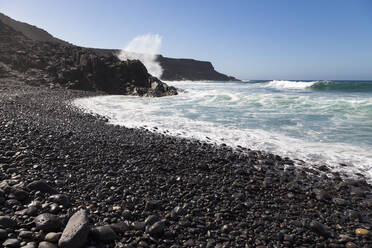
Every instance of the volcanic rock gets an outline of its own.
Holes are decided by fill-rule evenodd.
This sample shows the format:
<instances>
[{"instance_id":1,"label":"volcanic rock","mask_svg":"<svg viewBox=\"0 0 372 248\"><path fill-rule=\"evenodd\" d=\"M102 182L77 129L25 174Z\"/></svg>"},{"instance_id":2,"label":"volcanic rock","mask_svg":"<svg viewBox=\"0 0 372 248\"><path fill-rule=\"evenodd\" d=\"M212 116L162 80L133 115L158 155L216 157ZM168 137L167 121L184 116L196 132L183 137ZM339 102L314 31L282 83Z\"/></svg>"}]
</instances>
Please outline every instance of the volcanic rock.
<instances>
[{"instance_id":1,"label":"volcanic rock","mask_svg":"<svg viewBox=\"0 0 372 248\"><path fill-rule=\"evenodd\" d=\"M66 226L58 243L59 247L64 248L78 248L83 246L86 242L90 229L89 221L88 217L87 212L86 210L81 210L77 212L69 219L69 220Z\"/></svg>"},{"instance_id":2,"label":"volcanic rock","mask_svg":"<svg viewBox=\"0 0 372 248\"><path fill-rule=\"evenodd\" d=\"M114 231L110 226L102 226L98 227L95 227L91 229L91 236L95 239L104 242L110 242L115 240L119 238L118 237Z\"/></svg>"},{"instance_id":3,"label":"volcanic rock","mask_svg":"<svg viewBox=\"0 0 372 248\"><path fill-rule=\"evenodd\" d=\"M0 216L0 227L13 229L14 228L17 226L17 222L8 216Z\"/></svg>"},{"instance_id":4,"label":"volcanic rock","mask_svg":"<svg viewBox=\"0 0 372 248\"><path fill-rule=\"evenodd\" d=\"M31 182L31 183L27 185L27 188L45 193L56 193L57 191L53 188L46 182L43 180L39 180L37 181Z\"/></svg>"},{"instance_id":5,"label":"volcanic rock","mask_svg":"<svg viewBox=\"0 0 372 248\"><path fill-rule=\"evenodd\" d=\"M48 213L43 213L45 214L41 214L36 217L35 216L34 222L38 230L42 230L48 232L54 231L58 231L61 229L62 225L62 224L58 216Z\"/></svg>"}]
</instances>

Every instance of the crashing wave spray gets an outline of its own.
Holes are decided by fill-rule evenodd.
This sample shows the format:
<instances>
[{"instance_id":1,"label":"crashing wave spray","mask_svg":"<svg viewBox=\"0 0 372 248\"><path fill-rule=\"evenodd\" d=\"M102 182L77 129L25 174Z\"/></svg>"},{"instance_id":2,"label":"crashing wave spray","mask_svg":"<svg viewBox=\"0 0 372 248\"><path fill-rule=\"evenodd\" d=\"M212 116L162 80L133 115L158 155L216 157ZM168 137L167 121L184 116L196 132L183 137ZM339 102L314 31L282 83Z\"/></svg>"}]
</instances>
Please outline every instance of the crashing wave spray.
<instances>
[{"instance_id":1,"label":"crashing wave spray","mask_svg":"<svg viewBox=\"0 0 372 248\"><path fill-rule=\"evenodd\" d=\"M162 68L158 61L155 61L162 42L162 37L157 34L148 34L135 37L124 49L119 52L118 58L123 61L128 60L138 59L144 64L147 69L149 73L156 77L160 78L163 72Z\"/></svg>"}]
</instances>

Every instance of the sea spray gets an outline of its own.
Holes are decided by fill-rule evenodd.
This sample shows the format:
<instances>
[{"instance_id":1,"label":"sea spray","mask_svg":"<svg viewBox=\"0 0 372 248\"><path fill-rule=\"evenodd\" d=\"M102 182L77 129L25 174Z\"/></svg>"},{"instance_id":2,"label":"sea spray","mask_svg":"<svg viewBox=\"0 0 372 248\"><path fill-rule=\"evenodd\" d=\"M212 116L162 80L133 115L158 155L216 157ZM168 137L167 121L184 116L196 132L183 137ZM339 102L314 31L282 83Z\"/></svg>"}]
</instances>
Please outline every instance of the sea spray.
<instances>
[{"instance_id":1,"label":"sea spray","mask_svg":"<svg viewBox=\"0 0 372 248\"><path fill-rule=\"evenodd\" d=\"M137 59L141 61L145 66L150 74L156 77L160 78L163 72L162 67L156 59L162 42L162 37L157 34L147 34L145 35L137 36L131 41L129 43L123 50L121 50L118 56L120 60L124 61L125 60L130 60Z\"/></svg>"}]
</instances>

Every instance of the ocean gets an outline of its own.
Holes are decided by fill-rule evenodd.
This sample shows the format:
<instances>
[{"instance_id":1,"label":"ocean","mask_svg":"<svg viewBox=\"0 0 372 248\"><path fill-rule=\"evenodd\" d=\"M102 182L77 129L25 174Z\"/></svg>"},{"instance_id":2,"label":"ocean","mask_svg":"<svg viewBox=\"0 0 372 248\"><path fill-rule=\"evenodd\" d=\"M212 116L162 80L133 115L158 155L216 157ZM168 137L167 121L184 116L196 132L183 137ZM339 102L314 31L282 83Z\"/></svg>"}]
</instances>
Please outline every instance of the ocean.
<instances>
[{"instance_id":1,"label":"ocean","mask_svg":"<svg viewBox=\"0 0 372 248\"><path fill-rule=\"evenodd\" d=\"M253 80L238 82L192 81L166 82L179 89L179 96L156 98L144 98L129 96L102 96L78 99L73 103L85 111L109 117L109 124L121 125L132 128L146 128L152 131L174 136L196 139L215 144L225 144L232 147L240 146L254 150L262 150L295 160L299 166L303 166L303 161L316 165L326 165L336 171L349 175L365 175L370 181L372 177L372 81L294 81L272 80Z\"/></svg>"}]
</instances>

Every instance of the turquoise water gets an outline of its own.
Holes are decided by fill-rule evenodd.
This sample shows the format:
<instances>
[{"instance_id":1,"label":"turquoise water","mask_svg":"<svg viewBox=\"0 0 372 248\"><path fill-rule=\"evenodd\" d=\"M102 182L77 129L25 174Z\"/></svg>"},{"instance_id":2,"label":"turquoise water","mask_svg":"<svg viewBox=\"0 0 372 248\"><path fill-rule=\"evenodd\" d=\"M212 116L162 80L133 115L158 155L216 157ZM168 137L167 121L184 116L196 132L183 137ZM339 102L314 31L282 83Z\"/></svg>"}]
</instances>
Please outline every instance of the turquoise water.
<instances>
[{"instance_id":1,"label":"turquoise water","mask_svg":"<svg viewBox=\"0 0 372 248\"><path fill-rule=\"evenodd\" d=\"M124 125L130 127L145 127L158 132L166 132L171 135L199 139L218 144L223 143L235 147L239 145L247 148L264 150L285 156L318 164L326 164L338 170L350 173L360 173L370 177L372 172L372 82L362 81L268 81L261 80L242 82L167 82L180 89L180 94L176 96L160 98L144 98L121 96L108 96L77 100L76 104L91 111L108 116L113 124ZM340 167L340 163L348 165Z\"/></svg>"}]
</instances>

